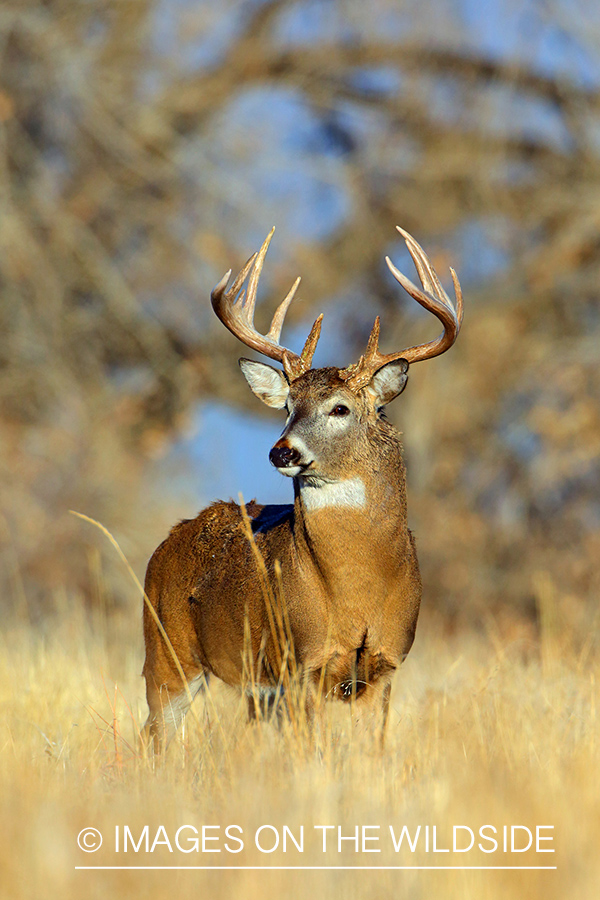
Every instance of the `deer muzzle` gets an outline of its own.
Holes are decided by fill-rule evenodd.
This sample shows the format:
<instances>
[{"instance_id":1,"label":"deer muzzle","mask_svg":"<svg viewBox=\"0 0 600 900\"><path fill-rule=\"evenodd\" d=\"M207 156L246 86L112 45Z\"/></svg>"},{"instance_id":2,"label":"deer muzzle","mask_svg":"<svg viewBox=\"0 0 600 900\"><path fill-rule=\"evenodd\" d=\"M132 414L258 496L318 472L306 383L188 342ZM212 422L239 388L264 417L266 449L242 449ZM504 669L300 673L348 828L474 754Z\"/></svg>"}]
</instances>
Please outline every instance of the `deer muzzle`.
<instances>
[{"instance_id":1,"label":"deer muzzle","mask_svg":"<svg viewBox=\"0 0 600 900\"><path fill-rule=\"evenodd\" d=\"M300 465L301 455L300 451L294 447L290 446L286 441L279 441L274 445L269 454L270 461L277 469L283 469Z\"/></svg>"}]
</instances>

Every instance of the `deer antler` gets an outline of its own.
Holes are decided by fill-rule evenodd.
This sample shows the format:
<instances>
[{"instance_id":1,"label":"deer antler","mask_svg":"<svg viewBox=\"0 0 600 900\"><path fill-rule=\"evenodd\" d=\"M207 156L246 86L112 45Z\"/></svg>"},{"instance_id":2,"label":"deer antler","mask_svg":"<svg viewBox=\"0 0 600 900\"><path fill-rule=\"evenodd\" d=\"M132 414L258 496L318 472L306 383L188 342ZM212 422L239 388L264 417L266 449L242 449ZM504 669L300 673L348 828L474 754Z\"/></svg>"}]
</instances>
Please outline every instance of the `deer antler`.
<instances>
[{"instance_id":1,"label":"deer antler","mask_svg":"<svg viewBox=\"0 0 600 900\"><path fill-rule=\"evenodd\" d=\"M446 351L454 343L461 327L463 316L463 301L459 280L454 270L450 268L455 290L456 302L455 307L444 289L425 252L409 233L397 225L397 230L403 237L414 262L424 291L420 289L396 268L387 256L386 263L395 278L415 300L432 313L443 323L444 331L436 340L389 354L382 354L378 347L380 328L380 319L376 318L365 352L358 362L340 371L340 377L344 379L352 390L357 391L366 386L379 368L388 362L402 358L410 363L434 357Z\"/></svg>"},{"instance_id":2,"label":"deer antler","mask_svg":"<svg viewBox=\"0 0 600 900\"><path fill-rule=\"evenodd\" d=\"M245 345L283 364L284 371L291 382L310 369L313 357L321 330L322 314L315 321L300 356L280 345L279 340L286 313L295 295L301 279L297 278L290 290L275 312L269 330L266 335L259 334L254 325L254 314L258 284L265 257L275 229L273 227L258 252L253 254L235 278L230 288L226 290L231 274L230 269L211 292L211 300L214 311L223 324ZM239 291L249 275L247 290Z\"/></svg>"}]
</instances>

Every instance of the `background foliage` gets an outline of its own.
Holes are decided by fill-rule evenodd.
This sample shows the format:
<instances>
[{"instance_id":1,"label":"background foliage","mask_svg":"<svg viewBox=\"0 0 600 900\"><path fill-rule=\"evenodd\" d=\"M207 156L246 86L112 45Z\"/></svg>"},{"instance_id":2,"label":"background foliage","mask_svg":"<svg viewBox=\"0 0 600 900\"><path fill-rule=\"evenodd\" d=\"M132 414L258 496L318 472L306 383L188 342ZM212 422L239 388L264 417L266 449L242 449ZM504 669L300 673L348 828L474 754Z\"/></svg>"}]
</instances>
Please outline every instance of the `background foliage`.
<instances>
[{"instance_id":1,"label":"background foliage","mask_svg":"<svg viewBox=\"0 0 600 900\"><path fill-rule=\"evenodd\" d=\"M303 275L302 301L290 315L289 340L298 344L314 312L325 311L326 325L317 362L346 364L360 354L376 313L382 314L386 346L405 345L435 334L435 325L391 281L382 262L387 251L411 274L408 258L395 238L394 224L405 226L426 247L443 277L451 263L460 273L468 303L464 331L450 355L413 369L410 388L390 412L405 434L412 521L419 543L428 603L448 616L535 615L541 584L561 597L560 616L585 631L599 583L594 562L600 552L599 390L600 194L600 16L593 2L438 2L434 12L411 0L209 3L107 0L18 0L0 10L0 246L0 464L5 604L20 596L34 612L55 606L56 592L94 597L99 567L94 541L65 511L72 506L102 520L120 535L139 569L174 517L193 514L211 490L174 511L168 489L152 492L158 458L167 456L206 400L257 411L234 364L240 349L209 311L208 291L226 269L240 265L275 222L279 228L262 290L269 310L298 271ZM124 588L106 562L109 604L123 602Z\"/></svg>"}]
</instances>

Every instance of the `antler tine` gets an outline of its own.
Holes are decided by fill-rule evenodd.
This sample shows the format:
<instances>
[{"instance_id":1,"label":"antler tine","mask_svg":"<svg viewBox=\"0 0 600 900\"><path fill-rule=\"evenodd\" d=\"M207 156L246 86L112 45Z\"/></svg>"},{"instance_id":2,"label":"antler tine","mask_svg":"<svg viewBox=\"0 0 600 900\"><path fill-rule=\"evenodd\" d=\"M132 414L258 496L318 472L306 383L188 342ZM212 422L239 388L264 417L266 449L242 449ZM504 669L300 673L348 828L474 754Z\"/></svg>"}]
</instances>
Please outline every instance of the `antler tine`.
<instances>
[{"instance_id":1,"label":"antler tine","mask_svg":"<svg viewBox=\"0 0 600 900\"><path fill-rule=\"evenodd\" d=\"M249 259L241 271L237 274L231 287L226 291L227 286L232 273L231 269L228 270L211 292L211 300L214 309L216 304L221 304L224 299L233 304L236 303L236 297L256 258L257 254L255 252ZM238 298L237 303L243 302L243 295Z\"/></svg>"},{"instance_id":2,"label":"antler tine","mask_svg":"<svg viewBox=\"0 0 600 900\"><path fill-rule=\"evenodd\" d=\"M455 341L462 323L463 313L462 293L457 275L454 270L450 268L456 296L456 307L451 301L425 252L410 234L397 225L397 230L404 238L418 273L423 289L419 288L394 266L390 258L386 257L388 267L395 278L414 299L438 318L444 326L444 331L436 340L389 354L381 354L378 348L379 330L379 316L375 321L365 353L357 363L339 372L353 390L359 390L367 384L377 369L389 362L402 358L411 363L439 355L447 350Z\"/></svg>"},{"instance_id":3,"label":"antler tine","mask_svg":"<svg viewBox=\"0 0 600 900\"><path fill-rule=\"evenodd\" d=\"M450 266L450 271L453 282L456 300L455 307L456 315L458 322L459 331L462 324L464 313L464 307L462 291L456 271Z\"/></svg>"},{"instance_id":4,"label":"antler tine","mask_svg":"<svg viewBox=\"0 0 600 900\"><path fill-rule=\"evenodd\" d=\"M285 317L288 309L295 295L302 278L298 276L288 293L275 312L267 336L276 342L279 342L280 337Z\"/></svg>"},{"instance_id":5,"label":"antler tine","mask_svg":"<svg viewBox=\"0 0 600 900\"><path fill-rule=\"evenodd\" d=\"M245 281L248 274L252 269L255 264L258 254L259 253L254 253L248 260L240 272L236 275L233 283L227 294L232 296L234 302L239 291ZM244 302L244 293L242 293L238 299L241 306Z\"/></svg>"},{"instance_id":6,"label":"antler tine","mask_svg":"<svg viewBox=\"0 0 600 900\"><path fill-rule=\"evenodd\" d=\"M396 230L401 234L405 241L418 273L422 285L425 290L438 296L442 299L448 299L443 287L437 275L424 251L411 235L399 226L396 226Z\"/></svg>"},{"instance_id":7,"label":"antler tine","mask_svg":"<svg viewBox=\"0 0 600 900\"><path fill-rule=\"evenodd\" d=\"M286 313L295 295L300 282L299 276L284 299L276 309L268 332L264 335L260 334L254 326L254 317L258 285L264 262L275 228L273 227L257 253L253 254L235 278L231 286L227 291L227 286L232 273L230 269L211 292L212 306L219 319L245 345L265 355L282 363L289 379L293 380L310 368L314 352L319 335L321 316L314 325L300 356L280 345L279 341ZM249 274L248 286L245 291L241 289Z\"/></svg>"},{"instance_id":8,"label":"antler tine","mask_svg":"<svg viewBox=\"0 0 600 900\"><path fill-rule=\"evenodd\" d=\"M449 309L455 313L460 330L464 313L462 292L457 275L454 269L450 267L455 293L456 303L453 305L440 280L423 250L410 234L404 230L400 226L396 226L399 233L404 237L423 286L425 290L436 295Z\"/></svg>"},{"instance_id":9,"label":"antler tine","mask_svg":"<svg viewBox=\"0 0 600 900\"><path fill-rule=\"evenodd\" d=\"M396 279L417 302L441 320L445 330L436 340L403 350L396 358L403 357L410 363L434 357L446 351L455 341L460 329L463 314L462 293L458 279L455 272L451 271L456 295L456 308L443 288L429 260L420 246L412 239L406 243L415 263L420 279L425 291L421 290L397 269L388 257L386 260L388 267ZM419 261L418 265L415 256Z\"/></svg>"},{"instance_id":10,"label":"antler tine","mask_svg":"<svg viewBox=\"0 0 600 900\"><path fill-rule=\"evenodd\" d=\"M301 354L301 358L307 370L310 368L316 347L320 336L323 317L322 312L316 319L306 340Z\"/></svg>"},{"instance_id":11,"label":"antler tine","mask_svg":"<svg viewBox=\"0 0 600 900\"><path fill-rule=\"evenodd\" d=\"M254 319L254 312L256 303L257 289L265 258L275 230L274 225L263 243L260 249L254 256L254 262L250 274L245 300L242 300L249 324L253 325Z\"/></svg>"},{"instance_id":12,"label":"antler tine","mask_svg":"<svg viewBox=\"0 0 600 900\"><path fill-rule=\"evenodd\" d=\"M390 271L394 277L415 300L426 309L432 312L445 324L447 320L451 322L457 319L455 308L447 294L441 288L441 294L431 292L427 290L424 291L417 287L410 279L397 269L389 257L386 257L386 262Z\"/></svg>"}]
</instances>

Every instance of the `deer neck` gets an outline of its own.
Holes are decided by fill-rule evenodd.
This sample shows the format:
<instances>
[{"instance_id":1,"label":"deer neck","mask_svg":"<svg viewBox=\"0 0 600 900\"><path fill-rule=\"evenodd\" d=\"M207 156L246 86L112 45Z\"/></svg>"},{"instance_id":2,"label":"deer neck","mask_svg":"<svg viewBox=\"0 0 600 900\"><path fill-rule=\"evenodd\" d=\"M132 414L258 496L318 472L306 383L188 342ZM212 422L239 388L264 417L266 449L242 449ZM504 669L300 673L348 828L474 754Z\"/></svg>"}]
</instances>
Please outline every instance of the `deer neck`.
<instances>
[{"instance_id":1,"label":"deer neck","mask_svg":"<svg viewBox=\"0 0 600 900\"><path fill-rule=\"evenodd\" d=\"M384 465L356 470L346 478L338 481L313 481L295 478L295 494L294 537L300 560L307 567L317 570L321 578L343 592L346 588L344 576L355 578L359 569L367 579L371 570L379 570L384 559L387 568L403 564L409 539L406 518L405 470L399 450Z\"/></svg>"}]
</instances>

